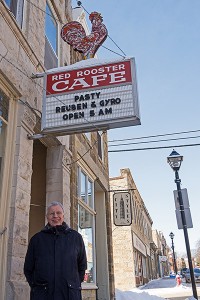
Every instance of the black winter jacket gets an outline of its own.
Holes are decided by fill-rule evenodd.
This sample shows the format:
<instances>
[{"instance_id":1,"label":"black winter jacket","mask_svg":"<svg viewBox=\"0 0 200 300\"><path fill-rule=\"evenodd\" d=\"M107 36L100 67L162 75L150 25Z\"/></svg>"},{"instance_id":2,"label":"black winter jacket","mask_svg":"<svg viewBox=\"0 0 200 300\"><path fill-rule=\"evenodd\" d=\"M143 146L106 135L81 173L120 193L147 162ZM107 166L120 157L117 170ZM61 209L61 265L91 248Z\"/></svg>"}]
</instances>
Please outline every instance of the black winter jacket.
<instances>
[{"instance_id":1,"label":"black winter jacket","mask_svg":"<svg viewBox=\"0 0 200 300\"><path fill-rule=\"evenodd\" d=\"M31 300L81 300L81 283L84 278L85 271L87 267L87 262L84 243L81 235L76 231L70 228L64 222L62 226L51 227L47 224L43 230L33 236L30 241L25 259L24 272L26 278L31 288Z\"/></svg>"}]
</instances>

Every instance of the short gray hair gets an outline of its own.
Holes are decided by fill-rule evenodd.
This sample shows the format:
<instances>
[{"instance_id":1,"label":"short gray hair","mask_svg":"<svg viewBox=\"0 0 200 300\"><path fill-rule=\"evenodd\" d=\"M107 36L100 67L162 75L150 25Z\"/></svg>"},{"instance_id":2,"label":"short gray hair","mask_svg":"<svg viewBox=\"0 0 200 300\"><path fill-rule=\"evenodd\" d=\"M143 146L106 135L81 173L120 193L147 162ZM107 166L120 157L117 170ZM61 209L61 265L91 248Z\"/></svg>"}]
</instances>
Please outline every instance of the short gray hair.
<instances>
[{"instance_id":1,"label":"short gray hair","mask_svg":"<svg viewBox=\"0 0 200 300\"><path fill-rule=\"evenodd\" d=\"M58 201L54 201L50 203L47 207L47 213L49 209L49 208L53 206L60 206L62 209L64 214L64 209L63 205L59 202Z\"/></svg>"}]
</instances>

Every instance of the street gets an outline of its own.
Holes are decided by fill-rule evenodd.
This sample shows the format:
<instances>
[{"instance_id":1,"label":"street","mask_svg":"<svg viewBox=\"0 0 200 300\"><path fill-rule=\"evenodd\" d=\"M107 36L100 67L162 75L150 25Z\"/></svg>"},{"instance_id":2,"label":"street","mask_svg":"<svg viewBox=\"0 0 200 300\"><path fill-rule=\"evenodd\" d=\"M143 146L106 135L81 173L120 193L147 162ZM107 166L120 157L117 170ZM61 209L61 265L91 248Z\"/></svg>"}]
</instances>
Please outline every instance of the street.
<instances>
[{"instance_id":1,"label":"street","mask_svg":"<svg viewBox=\"0 0 200 300\"><path fill-rule=\"evenodd\" d=\"M167 277L163 278L162 278L150 281L149 283L144 286L140 287L141 290L143 290L151 295L154 295L162 297L167 299L180 300L184 300L188 297L189 297L193 296L191 282L190 284L186 284L184 278L181 285L177 287L175 279ZM196 284L197 288L197 293L200 300L200 284L198 283Z\"/></svg>"}]
</instances>

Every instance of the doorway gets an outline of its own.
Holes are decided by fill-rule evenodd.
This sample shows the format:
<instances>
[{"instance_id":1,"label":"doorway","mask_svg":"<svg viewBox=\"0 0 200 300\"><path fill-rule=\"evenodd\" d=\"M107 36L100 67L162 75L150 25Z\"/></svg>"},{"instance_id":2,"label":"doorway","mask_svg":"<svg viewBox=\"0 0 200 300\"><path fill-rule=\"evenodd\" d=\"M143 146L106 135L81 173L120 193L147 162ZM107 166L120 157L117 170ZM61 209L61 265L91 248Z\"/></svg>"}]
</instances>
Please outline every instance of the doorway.
<instances>
[{"instance_id":1,"label":"doorway","mask_svg":"<svg viewBox=\"0 0 200 300\"><path fill-rule=\"evenodd\" d=\"M37 232L41 230L45 226L46 203L46 163L47 149L39 140L35 140L33 144L33 153L32 168L33 170L31 182L31 199L29 219L29 239Z\"/></svg>"}]
</instances>

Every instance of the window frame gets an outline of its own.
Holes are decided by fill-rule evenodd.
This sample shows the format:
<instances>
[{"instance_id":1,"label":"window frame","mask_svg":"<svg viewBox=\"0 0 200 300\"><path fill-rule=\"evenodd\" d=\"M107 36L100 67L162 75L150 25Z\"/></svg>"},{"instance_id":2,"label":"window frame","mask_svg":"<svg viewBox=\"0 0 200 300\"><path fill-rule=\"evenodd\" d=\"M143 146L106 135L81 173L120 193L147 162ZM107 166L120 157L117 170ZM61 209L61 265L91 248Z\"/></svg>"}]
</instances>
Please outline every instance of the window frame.
<instances>
[{"instance_id":1,"label":"window frame","mask_svg":"<svg viewBox=\"0 0 200 300\"><path fill-rule=\"evenodd\" d=\"M77 172L78 178L77 188L78 204L78 216L79 216L80 208L82 209L82 208L86 210L92 217L92 235L91 233L92 241L92 253L93 271L93 281L91 282L83 282L83 285L86 286L96 285L96 245L95 238L96 222L95 217L96 213L94 209L95 200L94 199L94 181L82 167L78 166ZM81 186L82 182L81 178L81 174L84 174L86 180L85 187L85 191L89 192L87 187L89 181L92 185L92 191L91 195L92 199L92 204L90 207L88 199L88 194L86 197L86 202L82 199L81 194ZM79 217L78 218L78 229L81 234L82 229L79 226ZM86 245L86 249L87 251L87 247Z\"/></svg>"},{"instance_id":2,"label":"window frame","mask_svg":"<svg viewBox=\"0 0 200 300\"><path fill-rule=\"evenodd\" d=\"M0 200L0 228L5 228L3 229L9 228L9 220L10 210L12 191L12 184L13 176L15 147L17 116L17 108L18 104L16 100L19 99L20 95L16 89L10 84L8 82L5 78L5 74L0 71L0 88L5 94L9 99L9 109L7 130L7 134L5 144L5 163L3 169L2 187L1 191ZM0 261L2 261L2 269L6 269L6 260L3 254L8 252L8 243L6 242L7 236L6 234L2 236L2 251L0 251ZM0 281L3 287L6 283L6 276L3 272L0 276ZM4 298L5 292L3 288L3 290L1 294Z\"/></svg>"},{"instance_id":3,"label":"window frame","mask_svg":"<svg viewBox=\"0 0 200 300\"><path fill-rule=\"evenodd\" d=\"M94 182L86 172L80 167L78 167L78 196L79 200L87 206L88 206L88 208L94 212ZM82 174L85 178L85 184L84 186L86 195L85 196L85 200L87 201L82 200L81 190L82 186ZM88 194L88 183L89 181L92 185L91 194L92 201L92 205L89 205Z\"/></svg>"},{"instance_id":4,"label":"window frame","mask_svg":"<svg viewBox=\"0 0 200 300\"><path fill-rule=\"evenodd\" d=\"M7 150L6 152L7 144L7 135L8 131L9 109L10 109L9 105L10 103L8 95L0 88L0 95L3 94L2 96L7 98L8 103L8 107L7 108L2 106L5 110L3 109L2 111L0 110L0 122L0 123L4 124L1 126L0 124L0 140L1 138L1 127L2 129L4 125L5 126L4 131L5 136L4 139L5 141L2 153L2 156L0 156L0 193L0 198L1 200L1 195L2 191L3 183L4 182L3 177L5 166L6 156ZM4 113L6 114L2 113L1 112L3 112L6 110L8 111ZM1 141L0 143L1 145Z\"/></svg>"}]
</instances>

